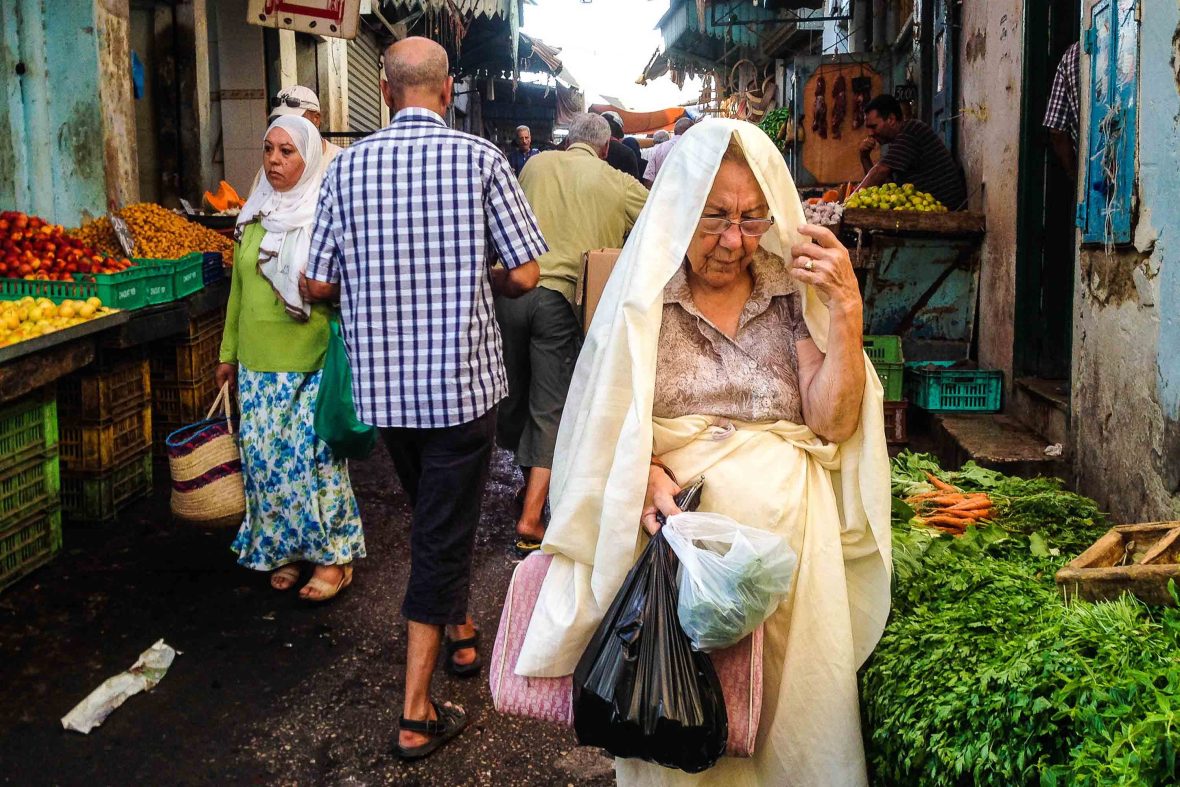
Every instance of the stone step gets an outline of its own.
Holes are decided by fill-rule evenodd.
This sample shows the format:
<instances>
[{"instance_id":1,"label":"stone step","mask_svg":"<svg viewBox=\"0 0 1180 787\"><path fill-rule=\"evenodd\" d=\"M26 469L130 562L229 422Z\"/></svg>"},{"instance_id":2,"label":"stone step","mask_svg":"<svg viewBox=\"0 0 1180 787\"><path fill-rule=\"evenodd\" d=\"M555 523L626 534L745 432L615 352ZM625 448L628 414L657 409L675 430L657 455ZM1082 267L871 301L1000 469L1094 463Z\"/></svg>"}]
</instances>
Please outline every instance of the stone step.
<instances>
[{"instance_id":1,"label":"stone step","mask_svg":"<svg viewBox=\"0 0 1180 787\"><path fill-rule=\"evenodd\" d=\"M1048 444L1060 443L1065 449L1066 456L1071 456L1070 406L1068 382L1064 380L1052 380L1036 378L1019 378L1015 382L1011 401L1006 409L1007 414L1013 416L1033 432L1043 437Z\"/></svg>"},{"instance_id":2,"label":"stone step","mask_svg":"<svg viewBox=\"0 0 1180 787\"><path fill-rule=\"evenodd\" d=\"M913 408L912 413L921 428L928 430L934 452L945 467L957 468L970 459L980 465L1019 477L1055 476L1072 485L1073 477L1071 466L1066 458L1046 455L1045 449L1049 443L1011 416L1002 414L929 413Z\"/></svg>"}]
</instances>

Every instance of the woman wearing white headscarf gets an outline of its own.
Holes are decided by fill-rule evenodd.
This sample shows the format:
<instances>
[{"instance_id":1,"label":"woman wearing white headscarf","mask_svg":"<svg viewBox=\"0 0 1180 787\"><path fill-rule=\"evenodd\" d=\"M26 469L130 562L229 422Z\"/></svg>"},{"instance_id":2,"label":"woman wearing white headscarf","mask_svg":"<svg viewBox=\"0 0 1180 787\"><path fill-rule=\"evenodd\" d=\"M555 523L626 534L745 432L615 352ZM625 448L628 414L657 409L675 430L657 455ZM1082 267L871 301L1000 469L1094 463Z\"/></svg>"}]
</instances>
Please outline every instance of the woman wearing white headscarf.
<instances>
[{"instance_id":1,"label":"woman wearing white headscarf","mask_svg":"<svg viewBox=\"0 0 1180 787\"><path fill-rule=\"evenodd\" d=\"M352 582L352 559L366 556L361 524L345 461L336 459L314 432L314 412L329 336L329 310L323 305L308 306L299 293L298 282L308 263L311 230L320 188L321 138L314 125L301 117L281 116L270 125L264 139L264 182L253 192L238 217L232 283L217 375L218 384L237 382L241 412L240 444L247 505L246 515L233 546L241 566L271 572L271 586L285 591L299 582L302 562L316 566L311 578L299 594L309 601L326 601Z\"/></svg>"},{"instance_id":2,"label":"woman wearing white headscarf","mask_svg":"<svg viewBox=\"0 0 1180 787\"><path fill-rule=\"evenodd\" d=\"M763 661L764 695L756 749L752 759L724 758L703 774L691 775L633 759L615 761L619 784L864 785L867 779L860 731L856 671L877 643L888 613L890 564L888 459L884 438L881 386L862 350L861 301L847 251L828 230L804 225L802 206L780 153L758 127L737 121L711 120L693 127L669 156L606 288L576 368L559 434L553 470L552 517L542 548L554 555L515 670L519 675L552 677L570 674L644 543L643 527L654 532L656 512L676 513L672 498L681 483L705 475L701 508L784 536L800 558L790 596L766 622Z\"/></svg>"}]
</instances>

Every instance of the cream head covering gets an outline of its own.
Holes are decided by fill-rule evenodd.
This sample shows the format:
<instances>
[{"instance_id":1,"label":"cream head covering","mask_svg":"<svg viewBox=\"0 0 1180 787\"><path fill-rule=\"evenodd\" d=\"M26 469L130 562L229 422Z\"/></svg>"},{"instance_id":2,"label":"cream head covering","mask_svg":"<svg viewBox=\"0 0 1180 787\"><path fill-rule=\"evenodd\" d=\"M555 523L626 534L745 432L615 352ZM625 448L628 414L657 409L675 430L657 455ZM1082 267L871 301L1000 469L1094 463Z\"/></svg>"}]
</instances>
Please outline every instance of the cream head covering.
<instances>
[{"instance_id":1,"label":"cream head covering","mask_svg":"<svg viewBox=\"0 0 1180 787\"><path fill-rule=\"evenodd\" d=\"M271 123L266 133L277 127L286 130L305 163L301 177L291 190L278 193L264 176L243 207L236 223L240 228L259 216L266 233L260 246L259 269L283 301L289 315L304 322L310 316L310 308L298 293L299 277L306 271L310 252L311 232L317 206L322 178L321 167L323 153L321 137L314 124L300 116L281 115Z\"/></svg>"},{"instance_id":2,"label":"cream head covering","mask_svg":"<svg viewBox=\"0 0 1180 787\"><path fill-rule=\"evenodd\" d=\"M558 676L571 673L588 640L634 562L641 539L640 521L653 445L652 415L657 351L665 287L683 261L726 148L736 138L777 222L761 241L762 248L787 259L794 243L809 240L796 231L805 220L798 194L780 153L761 129L741 121L707 120L689 130L670 154L610 278L575 369L557 440L551 487L552 516L542 548L554 556L515 671L524 676ZM883 631L889 608L890 556L890 493L879 380L865 357L867 381L858 431L838 447L839 468L830 472L841 520L839 524L853 633L852 651L858 664L868 656ZM811 287L801 287L805 321L819 350L827 350L828 313Z\"/></svg>"}]
</instances>

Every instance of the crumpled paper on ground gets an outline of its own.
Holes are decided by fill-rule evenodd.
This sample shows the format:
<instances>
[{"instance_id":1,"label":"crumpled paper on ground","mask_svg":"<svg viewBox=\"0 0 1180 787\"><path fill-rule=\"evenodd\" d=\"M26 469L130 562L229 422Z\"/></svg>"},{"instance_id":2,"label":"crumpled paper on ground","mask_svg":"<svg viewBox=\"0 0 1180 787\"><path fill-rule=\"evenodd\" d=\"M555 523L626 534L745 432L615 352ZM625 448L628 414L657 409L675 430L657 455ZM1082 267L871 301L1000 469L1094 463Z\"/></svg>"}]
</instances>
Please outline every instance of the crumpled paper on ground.
<instances>
[{"instance_id":1,"label":"crumpled paper on ground","mask_svg":"<svg viewBox=\"0 0 1180 787\"><path fill-rule=\"evenodd\" d=\"M61 720L64 728L86 734L99 725L131 696L153 688L160 682L179 653L161 639L141 654L131 668L107 679L76 706Z\"/></svg>"}]
</instances>

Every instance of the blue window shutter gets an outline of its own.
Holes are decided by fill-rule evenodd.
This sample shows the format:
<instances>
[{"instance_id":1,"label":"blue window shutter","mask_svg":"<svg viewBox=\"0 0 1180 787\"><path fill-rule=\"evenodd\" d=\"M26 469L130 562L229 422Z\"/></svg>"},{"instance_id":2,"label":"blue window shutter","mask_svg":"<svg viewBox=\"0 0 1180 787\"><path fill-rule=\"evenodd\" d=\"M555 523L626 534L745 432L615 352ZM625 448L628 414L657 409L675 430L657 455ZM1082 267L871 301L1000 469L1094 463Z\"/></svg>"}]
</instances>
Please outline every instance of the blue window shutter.
<instances>
[{"instance_id":1,"label":"blue window shutter","mask_svg":"<svg viewBox=\"0 0 1180 787\"><path fill-rule=\"evenodd\" d=\"M1129 243L1132 236L1132 216L1137 146L1137 106L1139 74L1137 0L1102 0L1091 8L1091 26L1086 35L1087 49L1090 53L1090 111L1087 136L1086 175L1083 185L1083 241L1089 243Z\"/></svg>"}]
</instances>

